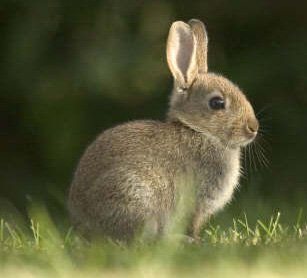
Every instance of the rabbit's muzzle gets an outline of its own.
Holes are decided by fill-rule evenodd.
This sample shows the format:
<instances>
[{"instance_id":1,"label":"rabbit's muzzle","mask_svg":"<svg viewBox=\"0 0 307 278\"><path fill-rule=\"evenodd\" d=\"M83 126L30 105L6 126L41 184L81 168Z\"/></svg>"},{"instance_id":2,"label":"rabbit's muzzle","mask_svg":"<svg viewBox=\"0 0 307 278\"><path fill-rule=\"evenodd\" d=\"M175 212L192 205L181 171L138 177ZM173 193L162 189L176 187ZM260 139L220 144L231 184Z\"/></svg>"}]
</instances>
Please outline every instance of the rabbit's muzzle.
<instances>
[{"instance_id":1,"label":"rabbit's muzzle","mask_svg":"<svg viewBox=\"0 0 307 278\"><path fill-rule=\"evenodd\" d=\"M249 119L243 128L243 135L244 139L239 140L238 145L240 145L243 147L251 143L256 137L258 133L259 125L259 123L257 119L256 118L253 118Z\"/></svg>"},{"instance_id":2,"label":"rabbit's muzzle","mask_svg":"<svg viewBox=\"0 0 307 278\"><path fill-rule=\"evenodd\" d=\"M259 127L259 123L257 119L256 118L248 120L247 124L246 125L246 133L248 138L253 139L257 136L258 131Z\"/></svg>"}]
</instances>

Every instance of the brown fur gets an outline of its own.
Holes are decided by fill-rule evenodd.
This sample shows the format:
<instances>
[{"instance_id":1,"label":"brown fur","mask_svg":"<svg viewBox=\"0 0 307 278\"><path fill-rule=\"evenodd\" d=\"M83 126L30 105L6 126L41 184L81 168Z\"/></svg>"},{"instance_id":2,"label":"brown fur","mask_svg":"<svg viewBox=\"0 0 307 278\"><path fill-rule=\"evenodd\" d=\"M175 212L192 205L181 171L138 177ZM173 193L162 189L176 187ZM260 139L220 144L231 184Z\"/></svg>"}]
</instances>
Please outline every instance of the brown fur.
<instances>
[{"instance_id":1,"label":"brown fur","mask_svg":"<svg viewBox=\"0 0 307 278\"><path fill-rule=\"evenodd\" d=\"M191 175L196 200L189 229L192 236L198 238L203 223L213 214L228 202L238 181L240 169L240 148L254 139L258 128L258 123L252 107L238 87L223 77L212 73L207 73L207 37L204 26L199 20L193 20L188 23L176 22L171 27L167 48L168 62L175 80L166 122L152 121L135 121L120 125L105 131L87 148L80 161L74 176L69 195L69 209L73 223L87 236L98 234L121 240L131 239L143 226L149 226L153 234L161 233L166 227L176 208L176 196L180 194L178 180L184 176ZM226 103L226 109L214 111L208 105L210 98L216 95L223 97Z\"/></svg>"}]
</instances>

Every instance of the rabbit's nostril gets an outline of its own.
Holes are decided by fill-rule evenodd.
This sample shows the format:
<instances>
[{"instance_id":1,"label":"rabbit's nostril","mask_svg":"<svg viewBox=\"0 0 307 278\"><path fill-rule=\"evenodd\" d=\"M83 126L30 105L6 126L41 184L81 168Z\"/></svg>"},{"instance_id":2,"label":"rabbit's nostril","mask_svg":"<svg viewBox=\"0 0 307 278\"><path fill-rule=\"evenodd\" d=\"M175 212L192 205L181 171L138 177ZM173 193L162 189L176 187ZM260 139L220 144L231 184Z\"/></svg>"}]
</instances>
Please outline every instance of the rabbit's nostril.
<instances>
[{"instance_id":1,"label":"rabbit's nostril","mask_svg":"<svg viewBox=\"0 0 307 278\"><path fill-rule=\"evenodd\" d=\"M249 126L247 126L248 131L252 133L253 133L257 131L253 128L255 127Z\"/></svg>"}]
</instances>

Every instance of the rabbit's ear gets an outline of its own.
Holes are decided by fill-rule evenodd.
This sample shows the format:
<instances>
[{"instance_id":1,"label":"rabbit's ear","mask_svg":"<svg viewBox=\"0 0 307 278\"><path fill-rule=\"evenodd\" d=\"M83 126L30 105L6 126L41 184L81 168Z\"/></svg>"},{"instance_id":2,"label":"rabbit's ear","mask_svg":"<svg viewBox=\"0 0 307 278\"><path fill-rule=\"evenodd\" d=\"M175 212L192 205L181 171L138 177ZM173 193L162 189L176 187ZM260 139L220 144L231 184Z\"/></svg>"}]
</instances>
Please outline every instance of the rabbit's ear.
<instances>
[{"instance_id":1,"label":"rabbit's ear","mask_svg":"<svg viewBox=\"0 0 307 278\"><path fill-rule=\"evenodd\" d=\"M183 89L186 89L190 87L195 78L197 73L196 52L196 40L191 29L189 25L181 21L177 21L172 24L170 29L168 38L167 43L167 59L169 67L174 77L177 86Z\"/></svg>"},{"instance_id":2,"label":"rabbit's ear","mask_svg":"<svg viewBox=\"0 0 307 278\"><path fill-rule=\"evenodd\" d=\"M199 20L195 19L191 19L188 23L190 25L196 39L196 56L197 60L198 72L202 72L204 73L208 71L207 55L208 47L208 38L206 30L204 24Z\"/></svg>"}]
</instances>

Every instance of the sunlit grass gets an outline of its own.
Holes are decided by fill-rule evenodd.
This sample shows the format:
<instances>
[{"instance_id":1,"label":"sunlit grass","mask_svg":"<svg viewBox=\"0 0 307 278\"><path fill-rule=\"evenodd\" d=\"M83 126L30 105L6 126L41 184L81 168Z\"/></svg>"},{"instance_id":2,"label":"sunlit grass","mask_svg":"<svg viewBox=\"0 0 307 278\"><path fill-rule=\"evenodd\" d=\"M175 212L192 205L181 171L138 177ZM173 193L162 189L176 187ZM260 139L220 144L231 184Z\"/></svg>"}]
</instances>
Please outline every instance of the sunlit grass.
<instances>
[{"instance_id":1,"label":"sunlit grass","mask_svg":"<svg viewBox=\"0 0 307 278\"><path fill-rule=\"evenodd\" d=\"M297 214L293 224L289 225L282 223L282 213L278 212L273 214L268 221L258 219L255 223L250 223L246 214L241 219L233 219L231 226L223 227L215 223L208 224L202 234L203 242L199 244L187 243L182 236L170 236L156 242L146 243L139 240L129 246L109 241L97 241L90 243L78 236L71 228L61 231L54 225L45 209L40 208L31 210L28 225L24 226L1 219L0 224L0 277L163 277L230 277L240 275L246 277L293 277L303 276L307 259L307 233L306 225L302 221L302 209Z\"/></svg>"}]
</instances>

